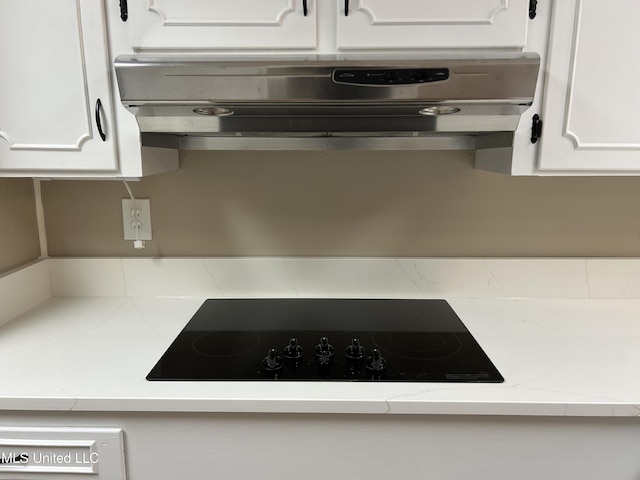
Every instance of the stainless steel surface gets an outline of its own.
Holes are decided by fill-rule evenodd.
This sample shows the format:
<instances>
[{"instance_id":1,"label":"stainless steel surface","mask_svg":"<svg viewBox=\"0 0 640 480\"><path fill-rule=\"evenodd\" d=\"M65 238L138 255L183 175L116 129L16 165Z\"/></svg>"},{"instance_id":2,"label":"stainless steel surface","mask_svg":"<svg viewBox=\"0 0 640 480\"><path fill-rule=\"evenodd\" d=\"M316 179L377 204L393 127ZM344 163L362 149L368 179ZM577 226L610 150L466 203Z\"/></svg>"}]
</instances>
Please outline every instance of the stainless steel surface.
<instances>
[{"instance_id":1,"label":"stainless steel surface","mask_svg":"<svg viewBox=\"0 0 640 480\"><path fill-rule=\"evenodd\" d=\"M197 136L187 136L179 138L180 149L191 150L274 150L278 151L295 150L474 150L476 143L474 137L468 136L439 136L407 137L397 136L363 137L359 136L343 137L242 137L242 139L231 137Z\"/></svg>"},{"instance_id":2,"label":"stainless steel surface","mask_svg":"<svg viewBox=\"0 0 640 480\"><path fill-rule=\"evenodd\" d=\"M126 105L144 105L181 104L186 101L196 106L199 102L215 104L219 102L308 104L346 102L387 103L400 101L423 102L478 100L494 101L500 99L513 103L530 100L535 86L539 60L538 55L527 53L497 55L493 58L470 58L395 60L391 57L383 59L340 62L324 60L310 61L286 60L244 60L240 58L223 60L192 56L163 58L159 57L123 56L117 58L115 64L122 102ZM378 85L361 87L334 81L332 75L336 69L396 70L403 69L449 68L451 76L447 81L404 85Z\"/></svg>"},{"instance_id":3,"label":"stainless steel surface","mask_svg":"<svg viewBox=\"0 0 640 480\"><path fill-rule=\"evenodd\" d=\"M349 136L313 137L300 135L284 137L270 136L239 137L217 136L180 136L151 133L142 133L142 140L144 145L165 148L178 148L186 150L261 150L265 151L308 150L467 150L510 149L513 141L513 132L492 133L475 135L460 135L424 133L412 136L395 135L365 137L353 135Z\"/></svg>"},{"instance_id":4,"label":"stainless steel surface","mask_svg":"<svg viewBox=\"0 0 640 480\"><path fill-rule=\"evenodd\" d=\"M280 107L233 107L233 115L221 116L195 114L191 106L147 106L130 108L136 115L142 132L177 133L186 135L205 134L217 134L253 136L259 134L272 134L276 135L305 133L311 136L326 136L343 133L357 133L365 136L378 135L391 132L405 132L409 134L421 132L478 132L514 130L525 107L518 105L459 105L460 112L449 115L420 115L421 106L393 107L372 107L356 105L331 107L321 106L311 108L286 106Z\"/></svg>"},{"instance_id":5,"label":"stainless steel surface","mask_svg":"<svg viewBox=\"0 0 640 480\"><path fill-rule=\"evenodd\" d=\"M117 58L115 65L122 103L136 116L141 132L179 136L179 148L227 149L235 141L238 149L257 149L269 139L270 148L296 149L355 148L432 148L424 145L460 145L460 138L445 142L444 136L483 135L493 132L514 132L521 115L532 102L539 66L539 56L528 53L459 53L398 58L376 56L345 58L288 58L254 59L242 58L121 56ZM437 72L425 79L428 71ZM476 144L472 138L464 144Z\"/></svg>"}]
</instances>

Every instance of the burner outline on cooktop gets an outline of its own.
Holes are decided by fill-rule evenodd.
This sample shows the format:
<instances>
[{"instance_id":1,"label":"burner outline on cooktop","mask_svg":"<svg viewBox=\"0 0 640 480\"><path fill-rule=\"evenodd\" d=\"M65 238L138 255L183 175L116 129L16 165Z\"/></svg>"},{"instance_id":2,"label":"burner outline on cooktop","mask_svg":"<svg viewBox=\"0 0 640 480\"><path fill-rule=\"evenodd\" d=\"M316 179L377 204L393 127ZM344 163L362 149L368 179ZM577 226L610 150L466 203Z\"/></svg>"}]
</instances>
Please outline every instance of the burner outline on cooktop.
<instances>
[{"instance_id":1,"label":"burner outline on cooktop","mask_svg":"<svg viewBox=\"0 0 640 480\"><path fill-rule=\"evenodd\" d=\"M192 346L193 350L197 353L209 357L228 357L239 356L254 350L260 343L260 336L254 332L244 331L215 331L213 332L206 332L199 336L193 341ZM237 346L241 342L240 349L236 348L232 351L227 350L233 346ZM204 342L212 342L207 344Z\"/></svg>"},{"instance_id":2,"label":"burner outline on cooktop","mask_svg":"<svg viewBox=\"0 0 640 480\"><path fill-rule=\"evenodd\" d=\"M373 343L379 348L384 351L403 358L419 360L434 360L449 357L455 355L462 349L463 343L454 333L446 332L423 332L419 335L416 335L412 332L375 332L372 337ZM423 343L424 348L417 344L411 345L409 341L413 338L418 338L423 341L434 341L438 344L436 348L430 348L430 343Z\"/></svg>"}]
</instances>

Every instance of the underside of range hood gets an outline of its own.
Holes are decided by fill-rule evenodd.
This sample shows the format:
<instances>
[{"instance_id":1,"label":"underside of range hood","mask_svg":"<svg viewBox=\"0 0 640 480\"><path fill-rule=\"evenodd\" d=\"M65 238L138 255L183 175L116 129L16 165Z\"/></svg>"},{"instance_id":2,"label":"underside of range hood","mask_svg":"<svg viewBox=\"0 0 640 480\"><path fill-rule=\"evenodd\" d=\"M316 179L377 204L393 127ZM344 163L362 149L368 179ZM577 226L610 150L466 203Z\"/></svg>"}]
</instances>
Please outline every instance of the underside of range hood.
<instances>
[{"instance_id":1,"label":"underside of range hood","mask_svg":"<svg viewBox=\"0 0 640 480\"><path fill-rule=\"evenodd\" d=\"M115 65L122 104L135 115L140 128L143 145L198 150L297 150L354 149L377 150L510 148L521 115L532 103L540 61L537 55L529 53L458 54L400 57L274 57L265 58L188 56L178 57L122 56L117 58Z\"/></svg>"}]
</instances>

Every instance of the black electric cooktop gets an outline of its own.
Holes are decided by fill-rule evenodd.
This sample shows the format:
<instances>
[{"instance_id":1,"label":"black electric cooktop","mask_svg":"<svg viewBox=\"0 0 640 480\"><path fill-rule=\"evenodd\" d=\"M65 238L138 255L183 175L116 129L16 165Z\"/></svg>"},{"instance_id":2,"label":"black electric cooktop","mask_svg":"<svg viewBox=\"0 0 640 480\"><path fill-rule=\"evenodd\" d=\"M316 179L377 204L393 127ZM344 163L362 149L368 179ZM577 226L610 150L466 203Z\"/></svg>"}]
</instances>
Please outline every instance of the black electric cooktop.
<instances>
[{"instance_id":1,"label":"black electric cooktop","mask_svg":"<svg viewBox=\"0 0 640 480\"><path fill-rule=\"evenodd\" d=\"M442 300L369 299L207 299L146 377L153 381L377 381L424 382L502 382L503 378L447 302Z\"/></svg>"}]
</instances>

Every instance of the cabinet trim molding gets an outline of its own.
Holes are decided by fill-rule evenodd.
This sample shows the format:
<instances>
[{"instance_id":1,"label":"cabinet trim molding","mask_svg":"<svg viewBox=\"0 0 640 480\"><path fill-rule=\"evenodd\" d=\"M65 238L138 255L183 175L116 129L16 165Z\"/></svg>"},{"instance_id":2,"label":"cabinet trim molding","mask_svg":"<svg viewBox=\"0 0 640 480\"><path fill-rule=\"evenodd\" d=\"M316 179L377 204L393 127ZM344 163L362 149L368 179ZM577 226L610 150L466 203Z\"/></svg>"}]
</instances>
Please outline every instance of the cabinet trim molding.
<instances>
[{"instance_id":1,"label":"cabinet trim molding","mask_svg":"<svg viewBox=\"0 0 640 480\"><path fill-rule=\"evenodd\" d=\"M243 18L225 20L221 19L185 18L177 18L173 17L166 7L160 6L161 0L149 0L148 11L152 12L160 18L163 26L265 26L278 26L283 24L286 17L291 14L295 13L295 0L288 0L281 10L271 19L265 19L255 18L251 19Z\"/></svg>"},{"instance_id":2,"label":"cabinet trim molding","mask_svg":"<svg viewBox=\"0 0 640 480\"><path fill-rule=\"evenodd\" d=\"M564 119L563 132L564 137L570 140L576 150L627 150L640 149L640 143L631 142L631 143L618 142L614 143L604 142L590 142L581 140L579 133L572 126L571 121L575 116L575 96L576 72L580 47L580 38L581 26L583 18L582 14L583 10L583 0L576 0L573 34L571 49L567 91L567 106Z\"/></svg>"},{"instance_id":3,"label":"cabinet trim molding","mask_svg":"<svg viewBox=\"0 0 640 480\"><path fill-rule=\"evenodd\" d=\"M501 0L492 10L487 13L486 17L470 17L464 18L460 17L450 18L437 18L427 21L413 17L386 19L379 18L372 7L366 4L366 0L358 0L355 10L363 13L368 16L371 25L447 25L464 24L487 25L494 23L495 19L499 13L508 9L508 0Z\"/></svg>"}]
</instances>

